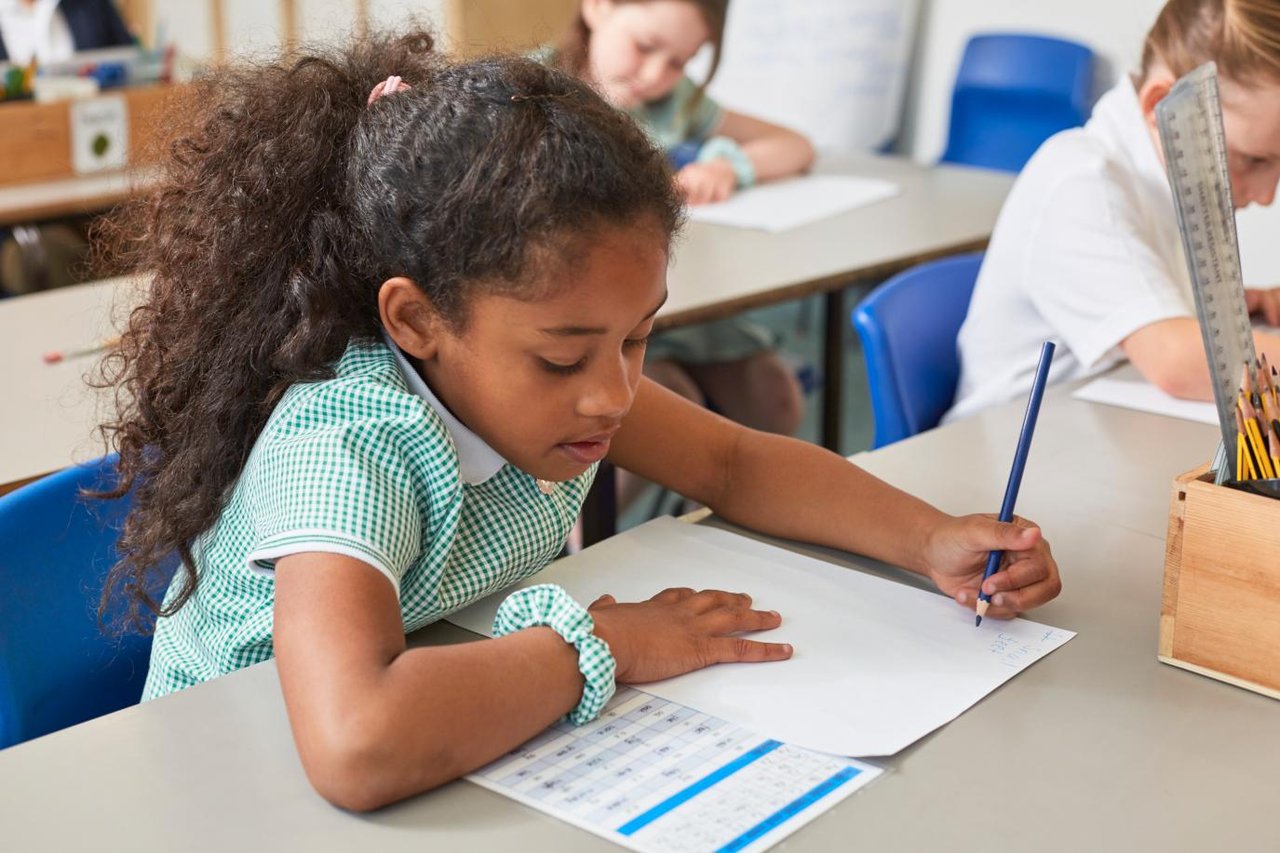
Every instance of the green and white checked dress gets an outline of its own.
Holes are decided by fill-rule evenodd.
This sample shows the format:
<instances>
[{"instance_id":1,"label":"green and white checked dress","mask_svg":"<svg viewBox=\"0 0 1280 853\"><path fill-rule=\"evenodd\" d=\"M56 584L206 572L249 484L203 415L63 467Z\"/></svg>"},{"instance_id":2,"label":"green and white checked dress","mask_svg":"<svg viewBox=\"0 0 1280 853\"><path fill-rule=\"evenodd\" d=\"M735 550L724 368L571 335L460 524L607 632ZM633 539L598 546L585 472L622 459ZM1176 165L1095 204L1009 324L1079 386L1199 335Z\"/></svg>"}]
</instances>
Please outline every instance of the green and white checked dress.
<instances>
[{"instance_id":1,"label":"green and white checked dress","mask_svg":"<svg viewBox=\"0 0 1280 853\"><path fill-rule=\"evenodd\" d=\"M337 364L335 378L293 386L281 399L260 436L218 522L197 540L193 551L199 576L197 592L176 614L157 623L144 699L155 698L272 657L274 561L287 554L320 551L354 556L380 570L397 589L406 634L540 570L557 555L573 525L595 473L595 467L543 495L532 476L509 465L443 407L399 351L372 341L352 343Z\"/></svg>"}]
</instances>

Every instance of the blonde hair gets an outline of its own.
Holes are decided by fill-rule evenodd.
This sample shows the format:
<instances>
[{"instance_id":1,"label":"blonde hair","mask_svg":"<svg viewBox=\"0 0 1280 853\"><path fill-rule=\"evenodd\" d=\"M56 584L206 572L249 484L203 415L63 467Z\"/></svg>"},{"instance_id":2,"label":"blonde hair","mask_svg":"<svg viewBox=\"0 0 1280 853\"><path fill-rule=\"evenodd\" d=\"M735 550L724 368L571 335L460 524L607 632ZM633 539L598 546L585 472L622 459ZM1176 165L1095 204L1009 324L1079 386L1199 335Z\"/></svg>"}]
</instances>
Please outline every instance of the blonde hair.
<instances>
[{"instance_id":1,"label":"blonde hair","mask_svg":"<svg viewBox=\"0 0 1280 853\"><path fill-rule=\"evenodd\" d=\"M1208 61L1215 61L1222 76L1243 84L1258 82L1280 82L1280 3L1275 0L1169 0L1159 14L1144 43L1140 78L1145 81L1156 64L1163 64L1178 78Z\"/></svg>"}]
</instances>

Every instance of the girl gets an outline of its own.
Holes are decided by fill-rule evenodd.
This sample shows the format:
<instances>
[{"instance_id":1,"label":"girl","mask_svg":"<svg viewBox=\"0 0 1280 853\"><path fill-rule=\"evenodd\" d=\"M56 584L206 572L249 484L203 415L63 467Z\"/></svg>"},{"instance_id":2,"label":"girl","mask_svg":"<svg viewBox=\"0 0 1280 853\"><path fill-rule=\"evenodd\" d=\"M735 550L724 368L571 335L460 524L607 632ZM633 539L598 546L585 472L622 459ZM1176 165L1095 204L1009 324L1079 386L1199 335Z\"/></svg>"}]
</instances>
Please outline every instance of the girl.
<instances>
[{"instance_id":1,"label":"girl","mask_svg":"<svg viewBox=\"0 0 1280 853\"><path fill-rule=\"evenodd\" d=\"M731 520L771 533L860 551L925 574L961 605L973 605L988 549L1005 549L1007 568L986 582L999 616L1038 606L1059 592L1058 570L1036 527L942 514L814 445L741 428L641 378L644 344L666 294L665 270L681 207L665 162L632 123L579 82L527 60L491 59L453 66L430 52L427 35L376 39L341 54L246 70L219 69L200 82L193 115L132 235L135 269L154 271L149 300L135 312L114 361L123 414L107 428L120 452L123 491L135 489L111 582L132 597L136 616L159 612L145 697L155 698L275 655L292 729L307 774L322 795L348 809L371 809L455 779L523 742L561 716L591 720L619 682L649 682L722 661L782 661L792 649L740 635L776 627L782 618L737 593L672 589L635 604L603 597L585 609L554 586L513 593L501 608L502 638L446 647L407 648L404 634L541 569L558 553L602 457L703 501ZM144 595L159 560L176 550L183 562L162 603Z\"/></svg>"},{"instance_id":2,"label":"girl","mask_svg":"<svg viewBox=\"0 0 1280 853\"><path fill-rule=\"evenodd\" d=\"M680 168L675 179L686 201L693 205L726 200L735 190L765 180L798 174L811 166L815 154L807 139L794 131L720 107L704 91L719 61L729 0L582 0L578 15L555 51L544 51L541 58L593 84L606 100L628 113L663 150L673 151L690 142L699 144L696 159ZM739 317L657 335L651 341L644 374L700 405L708 401L732 419L752 427L789 435L794 433L803 418L803 396L794 371L776 352L777 337L766 327L747 318ZM708 79L698 86L683 74L684 65L707 43L713 50Z\"/></svg>"},{"instance_id":3,"label":"girl","mask_svg":"<svg viewBox=\"0 0 1280 853\"><path fill-rule=\"evenodd\" d=\"M1218 64L1233 198L1237 207L1272 203L1280 173L1280 6L1270 0L1170 0L1146 38L1140 73L1122 80L1098 102L1086 127L1062 132L1045 143L1021 173L998 220L958 342L962 366L956 401L946 419L961 418L983 407L1024 395L1032 384L1039 342L1050 337L1060 342L1052 379L1064 381L1105 371L1127 357L1150 382L1176 397L1211 400L1212 391L1184 254L1156 127L1155 107L1178 78L1211 59ZM1280 326L1280 291L1250 290L1247 303L1272 326ZM1280 357L1280 336L1258 332L1255 346L1273 362Z\"/></svg>"}]
</instances>

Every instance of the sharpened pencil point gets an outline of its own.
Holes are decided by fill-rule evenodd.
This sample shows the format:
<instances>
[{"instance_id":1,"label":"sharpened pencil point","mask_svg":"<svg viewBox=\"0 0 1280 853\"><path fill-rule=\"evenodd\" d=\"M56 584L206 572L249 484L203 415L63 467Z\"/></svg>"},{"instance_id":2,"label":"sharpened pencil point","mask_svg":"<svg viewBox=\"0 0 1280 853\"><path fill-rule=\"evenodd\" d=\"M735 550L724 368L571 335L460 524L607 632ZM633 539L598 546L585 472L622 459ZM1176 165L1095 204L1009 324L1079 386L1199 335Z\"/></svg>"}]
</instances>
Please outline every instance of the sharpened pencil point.
<instances>
[{"instance_id":1,"label":"sharpened pencil point","mask_svg":"<svg viewBox=\"0 0 1280 853\"><path fill-rule=\"evenodd\" d=\"M982 615L981 617L980 615L975 617L975 627L980 627L982 620Z\"/></svg>"}]
</instances>

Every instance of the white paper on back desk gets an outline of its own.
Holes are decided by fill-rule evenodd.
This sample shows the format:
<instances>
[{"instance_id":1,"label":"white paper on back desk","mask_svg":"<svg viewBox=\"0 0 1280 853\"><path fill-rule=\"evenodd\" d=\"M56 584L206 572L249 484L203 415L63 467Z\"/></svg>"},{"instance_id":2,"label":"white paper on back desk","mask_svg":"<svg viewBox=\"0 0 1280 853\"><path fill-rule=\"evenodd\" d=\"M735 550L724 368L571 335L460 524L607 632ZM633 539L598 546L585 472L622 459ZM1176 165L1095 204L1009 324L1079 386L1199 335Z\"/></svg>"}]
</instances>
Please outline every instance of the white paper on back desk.
<instances>
[{"instance_id":1,"label":"white paper on back desk","mask_svg":"<svg viewBox=\"0 0 1280 853\"><path fill-rule=\"evenodd\" d=\"M644 690L788 743L837 755L864 757L891 755L959 715L1007 680L1072 638L1075 633L1024 620L987 620L975 629L973 613L943 596L858 571L846 569L719 529L662 518L607 540L551 566L525 583L557 583L585 605L606 592L623 601L643 600L668 587L716 588L752 594L755 607L780 611L784 626L758 637L793 644L794 658L785 662L721 665L643 686ZM508 589L448 617L449 622L491 636L492 617Z\"/></svg>"},{"instance_id":2,"label":"white paper on back desk","mask_svg":"<svg viewBox=\"0 0 1280 853\"><path fill-rule=\"evenodd\" d=\"M1219 422L1216 406L1212 403L1191 401L1175 398L1145 380L1128 380L1103 377L1082 386L1073 393L1073 398L1163 415L1217 426Z\"/></svg>"},{"instance_id":3,"label":"white paper on back desk","mask_svg":"<svg viewBox=\"0 0 1280 853\"><path fill-rule=\"evenodd\" d=\"M691 220L773 232L784 231L894 196L899 192L896 184L878 179L836 175L807 175L758 185L739 192L724 202L689 207L688 214Z\"/></svg>"}]
</instances>

